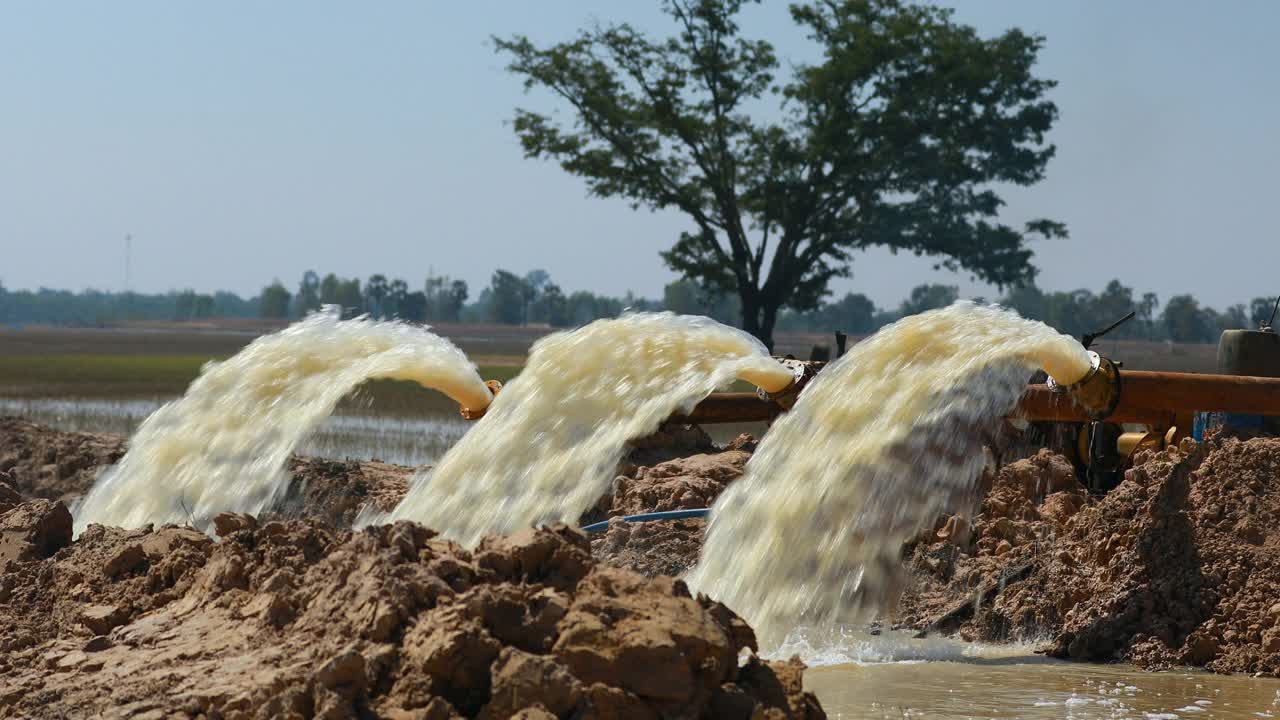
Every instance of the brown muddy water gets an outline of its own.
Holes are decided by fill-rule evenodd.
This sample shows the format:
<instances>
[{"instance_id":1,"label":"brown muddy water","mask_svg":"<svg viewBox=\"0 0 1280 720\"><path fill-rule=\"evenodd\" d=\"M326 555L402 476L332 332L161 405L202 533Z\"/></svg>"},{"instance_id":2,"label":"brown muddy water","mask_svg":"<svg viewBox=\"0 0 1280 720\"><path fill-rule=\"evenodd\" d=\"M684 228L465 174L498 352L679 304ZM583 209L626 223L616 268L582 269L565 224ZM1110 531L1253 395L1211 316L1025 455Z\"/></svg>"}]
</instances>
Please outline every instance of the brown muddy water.
<instances>
[{"instance_id":1,"label":"brown muddy water","mask_svg":"<svg viewBox=\"0 0 1280 720\"><path fill-rule=\"evenodd\" d=\"M819 667L806 671L806 686L816 693L829 717L850 719L895 718L1047 718L1171 720L1182 718L1270 718L1280 715L1280 681L1239 676L1217 676L1194 672L1145 673L1130 667L1078 664L993 652L976 654L959 661L925 661Z\"/></svg>"},{"instance_id":2,"label":"brown muddy water","mask_svg":"<svg viewBox=\"0 0 1280 720\"><path fill-rule=\"evenodd\" d=\"M891 634L872 637L857 631L818 643L794 637L772 656L800 655L812 667L806 674L806 685L817 694L830 718L863 719L898 718L1101 718L1156 720L1215 718L1280 718L1280 680L1176 670L1152 674L1128 666L1069 663L1037 656L1031 647L991 647L941 639L913 640ZM374 408L353 407L340 410L298 449L301 454L337 458L377 459L407 465L433 464L470 426L452 411L429 409L417 414L386 414ZM18 415L62 429L130 434L146 416L171 398L0 398L0 415ZM722 443L744 431L760 437L763 425L709 426L713 439Z\"/></svg>"},{"instance_id":3,"label":"brown muddy water","mask_svg":"<svg viewBox=\"0 0 1280 720\"><path fill-rule=\"evenodd\" d=\"M914 639L903 633L888 632L874 636L862 631L847 629L815 638L794 630L780 648L767 655L776 660L798 655L811 667L805 674L805 687L817 695L830 719L877 720L884 718L989 718L1110 720L1249 719L1280 717L1280 679L1232 675L1217 675L1187 668L1150 673L1129 665L1076 663L1039 656L1032 645L993 646L944 638Z\"/></svg>"}]
</instances>

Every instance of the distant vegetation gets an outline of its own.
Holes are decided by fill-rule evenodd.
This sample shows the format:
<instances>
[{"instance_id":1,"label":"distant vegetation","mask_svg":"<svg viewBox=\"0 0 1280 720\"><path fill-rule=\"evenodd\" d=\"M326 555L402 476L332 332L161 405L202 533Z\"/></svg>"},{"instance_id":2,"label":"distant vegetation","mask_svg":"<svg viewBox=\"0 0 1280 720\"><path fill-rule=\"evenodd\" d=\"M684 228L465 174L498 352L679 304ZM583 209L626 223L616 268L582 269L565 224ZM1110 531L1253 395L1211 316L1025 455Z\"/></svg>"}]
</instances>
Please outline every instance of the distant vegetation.
<instances>
[{"instance_id":1,"label":"distant vegetation","mask_svg":"<svg viewBox=\"0 0 1280 720\"><path fill-rule=\"evenodd\" d=\"M738 295L708 296L695 282L684 279L667 284L660 300L627 294L619 298L582 291L566 292L542 269L519 275L500 268L472 301L467 283L447 276L430 276L415 290L404 280L376 274L365 280L306 272L294 290L277 280L248 300L227 291L201 295L190 290L160 294L114 293L91 290L75 293L66 290L8 291L0 284L0 324L13 325L28 323L77 326L102 326L128 321L186 321L217 318L298 318L325 305L338 305L346 318L361 315L430 323L452 322L573 327L601 318L616 317L627 309L638 311L667 310L684 314L706 315L727 324L742 326ZM1025 317L1041 320L1075 337L1103 327L1132 310L1138 315L1109 338L1204 343L1215 342L1223 329L1258 327L1270 317L1275 297L1262 297L1217 311L1188 294L1175 295L1162 305L1154 292L1142 294L1114 279L1099 294L1086 289L1046 292L1032 284L1017 286L1000 298L979 298L1012 308ZM960 296L956 285L928 284L916 286L896 308L879 308L865 295L852 293L822 303L808 312L782 311L776 329L785 332L843 332L853 335L867 334L906 315L949 305Z\"/></svg>"}]
</instances>

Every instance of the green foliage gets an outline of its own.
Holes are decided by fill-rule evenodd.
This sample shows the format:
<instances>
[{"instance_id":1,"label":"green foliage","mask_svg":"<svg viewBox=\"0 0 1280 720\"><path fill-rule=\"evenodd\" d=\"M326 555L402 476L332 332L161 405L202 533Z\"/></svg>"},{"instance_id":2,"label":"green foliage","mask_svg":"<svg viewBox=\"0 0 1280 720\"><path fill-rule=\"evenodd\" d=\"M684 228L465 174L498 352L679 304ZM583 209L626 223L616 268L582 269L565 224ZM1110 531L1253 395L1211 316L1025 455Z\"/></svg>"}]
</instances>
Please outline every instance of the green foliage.
<instances>
[{"instance_id":1,"label":"green foliage","mask_svg":"<svg viewBox=\"0 0 1280 720\"><path fill-rule=\"evenodd\" d=\"M364 309L375 318L383 318L385 309L384 303L389 293L389 288L386 276L381 274L373 274L367 281L364 288Z\"/></svg>"},{"instance_id":2,"label":"green foliage","mask_svg":"<svg viewBox=\"0 0 1280 720\"><path fill-rule=\"evenodd\" d=\"M1251 326L1257 328L1274 323L1278 316L1274 315L1277 311L1277 298L1273 297L1259 297L1253 299L1250 303L1250 307L1249 311Z\"/></svg>"},{"instance_id":3,"label":"green foliage","mask_svg":"<svg viewBox=\"0 0 1280 720\"><path fill-rule=\"evenodd\" d=\"M778 320L778 329L786 331L825 332L839 331L854 335L867 334L896 318L891 314L878 312L873 302L863 294L848 293L838 301L823 304L816 310L804 313L797 313L793 311L784 311Z\"/></svg>"},{"instance_id":4,"label":"green foliage","mask_svg":"<svg viewBox=\"0 0 1280 720\"><path fill-rule=\"evenodd\" d=\"M283 319L289 317L291 294L278 279L270 285L263 289L260 300L260 313L263 318L278 318Z\"/></svg>"},{"instance_id":5,"label":"green foliage","mask_svg":"<svg viewBox=\"0 0 1280 720\"><path fill-rule=\"evenodd\" d=\"M105 292L94 290L86 290L78 293L44 288L34 291L10 291L0 286L0 324L18 324L29 323L74 326L97 326L126 321L164 321L216 317L256 317L259 313L257 298L246 300L232 293L219 291L211 295L200 295L190 291L155 294Z\"/></svg>"},{"instance_id":6,"label":"green foliage","mask_svg":"<svg viewBox=\"0 0 1280 720\"><path fill-rule=\"evenodd\" d=\"M664 286L663 309L683 314L704 315L723 323L733 325L741 325L741 305L739 297L735 294L707 292L695 282L687 279L681 279Z\"/></svg>"},{"instance_id":7,"label":"green foliage","mask_svg":"<svg viewBox=\"0 0 1280 720\"><path fill-rule=\"evenodd\" d=\"M461 280L452 280L447 276L440 277L427 276L425 293L427 302L426 319L430 321L458 322L469 293L467 284Z\"/></svg>"},{"instance_id":8,"label":"green foliage","mask_svg":"<svg viewBox=\"0 0 1280 720\"><path fill-rule=\"evenodd\" d=\"M295 315L301 317L320 308L321 304L321 288L322 282L319 277L314 271L309 270L304 273L299 285L299 289L295 299L296 306Z\"/></svg>"},{"instance_id":9,"label":"green foliage","mask_svg":"<svg viewBox=\"0 0 1280 720\"><path fill-rule=\"evenodd\" d=\"M364 311L363 297L360 281L355 277L338 283L336 294L336 302L343 310L343 317L355 317Z\"/></svg>"},{"instance_id":10,"label":"green foliage","mask_svg":"<svg viewBox=\"0 0 1280 720\"><path fill-rule=\"evenodd\" d=\"M918 314L930 310L945 307L954 303L959 297L958 287L938 284L926 284L914 287L908 298L901 303L898 315L903 316Z\"/></svg>"},{"instance_id":11,"label":"green foliage","mask_svg":"<svg viewBox=\"0 0 1280 720\"><path fill-rule=\"evenodd\" d=\"M516 325L525 323L526 305L533 296L533 289L521 278L507 271L499 269L493 273L489 288L489 303L490 321L499 323Z\"/></svg>"},{"instance_id":12,"label":"green foliage","mask_svg":"<svg viewBox=\"0 0 1280 720\"><path fill-rule=\"evenodd\" d=\"M179 321L186 321L198 319L206 319L214 316L216 304L214 295L198 294L191 290L187 290L178 294L176 298L173 319Z\"/></svg>"},{"instance_id":13,"label":"green foliage","mask_svg":"<svg viewBox=\"0 0 1280 720\"><path fill-rule=\"evenodd\" d=\"M743 0L668 0L662 5L677 27L676 36L656 41L625 24L581 30L573 40L540 48L523 35L494 41L528 89L545 89L572 108L574 120L569 128L545 114L517 108L513 125L527 157L557 160L565 171L583 178L594 196L627 198L635 207L681 210L693 225L662 255L667 264L713 295L736 293L741 300L742 326L769 344L780 308L818 308L832 278L847 276L853 252L878 245L937 258L939 267L962 269L997 286L1029 281L1034 275L1026 242L1030 236L1066 236L1062 224L1041 219L1017 229L997 221L1001 200L991 185L1038 183L1055 148L1044 141L1058 111L1044 96L1054 84L1031 73L1044 40L1013 29L989 40L953 20L950 10L889 0L840 0L792 6L792 17L824 51L819 64L797 66L789 80L777 82L779 63L769 42L741 38L735 19ZM746 109L769 98L781 104L784 119L773 123L751 118Z\"/></svg>"}]
</instances>

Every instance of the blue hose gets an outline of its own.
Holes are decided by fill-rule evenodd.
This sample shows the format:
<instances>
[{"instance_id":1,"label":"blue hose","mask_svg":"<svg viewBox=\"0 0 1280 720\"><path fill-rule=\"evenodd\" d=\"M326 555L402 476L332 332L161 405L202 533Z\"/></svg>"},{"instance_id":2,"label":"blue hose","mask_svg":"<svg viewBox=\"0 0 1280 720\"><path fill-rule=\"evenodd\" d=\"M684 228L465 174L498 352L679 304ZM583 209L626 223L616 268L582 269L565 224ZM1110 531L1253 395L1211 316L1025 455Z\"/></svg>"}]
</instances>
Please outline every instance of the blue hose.
<instances>
[{"instance_id":1,"label":"blue hose","mask_svg":"<svg viewBox=\"0 0 1280 720\"><path fill-rule=\"evenodd\" d=\"M709 508L702 508L645 513L621 517L623 521L632 523L662 520L672 520L705 517L709 512ZM590 533L607 531L610 521L606 520L585 526L581 529Z\"/></svg>"}]
</instances>

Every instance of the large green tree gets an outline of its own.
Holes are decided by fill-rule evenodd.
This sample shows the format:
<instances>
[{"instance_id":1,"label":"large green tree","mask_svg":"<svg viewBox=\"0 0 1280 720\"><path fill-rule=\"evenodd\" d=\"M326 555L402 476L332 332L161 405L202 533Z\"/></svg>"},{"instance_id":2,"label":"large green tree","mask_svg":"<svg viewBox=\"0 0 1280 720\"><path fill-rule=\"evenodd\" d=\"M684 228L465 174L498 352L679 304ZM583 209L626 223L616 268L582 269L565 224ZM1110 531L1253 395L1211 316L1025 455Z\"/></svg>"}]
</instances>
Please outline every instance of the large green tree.
<instances>
[{"instance_id":1,"label":"large green tree","mask_svg":"<svg viewBox=\"0 0 1280 720\"><path fill-rule=\"evenodd\" d=\"M517 108L513 125L527 157L555 159L566 171L584 178L591 194L628 199L634 206L680 210L693 224L663 255L667 264L712 292L740 295L743 327L769 344L779 308L812 309L826 296L831 278L847 276L853 252L877 245L934 257L940 267L966 270L976 277L1002 286L1031 279L1029 235L1065 236L1062 224L1037 219L1018 229L1000 222L998 183L1026 185L1039 181L1055 149L1044 141L1058 110L1045 96L1054 83L1031 72L1044 39L1013 29L990 39L953 20L950 10L890 0L833 0L791 6L791 16L822 49L820 62L794 65L788 77L778 78L779 62L769 42L742 38L735 18L744 0L664 0L663 8L676 24L675 36L655 40L625 24L589 28L567 42L542 47L523 36L494 39L498 50L509 57L508 70L523 77L527 88L548 91L574 111L570 126L539 112ZM780 104L780 112L761 112L766 100Z\"/></svg>"}]
</instances>

